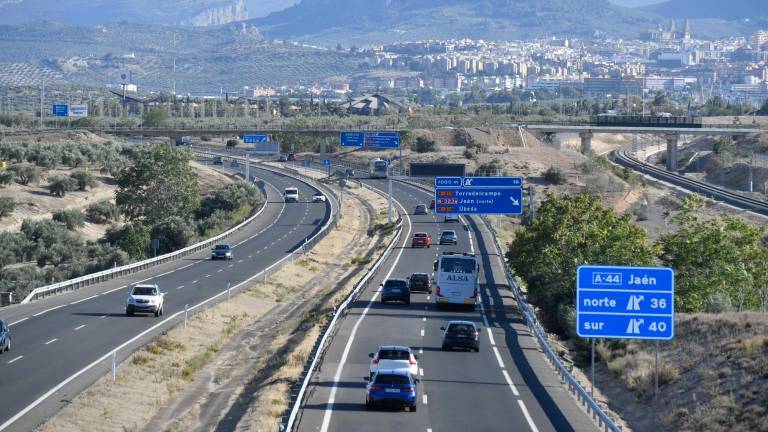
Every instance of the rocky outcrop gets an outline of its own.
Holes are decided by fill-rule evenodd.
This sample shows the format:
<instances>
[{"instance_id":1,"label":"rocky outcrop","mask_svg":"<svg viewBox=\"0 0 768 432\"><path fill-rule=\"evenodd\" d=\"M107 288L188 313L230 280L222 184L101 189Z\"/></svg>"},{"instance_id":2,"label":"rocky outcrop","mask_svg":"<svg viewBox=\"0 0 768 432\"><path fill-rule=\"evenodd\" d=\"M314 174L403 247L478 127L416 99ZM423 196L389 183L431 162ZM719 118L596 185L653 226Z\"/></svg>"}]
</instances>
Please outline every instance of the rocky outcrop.
<instances>
[{"instance_id":1,"label":"rocky outcrop","mask_svg":"<svg viewBox=\"0 0 768 432\"><path fill-rule=\"evenodd\" d=\"M236 0L232 5L214 8L205 11L186 21L185 24L190 24L196 26L210 26L226 24L231 22L249 19L249 13L244 0Z\"/></svg>"}]
</instances>

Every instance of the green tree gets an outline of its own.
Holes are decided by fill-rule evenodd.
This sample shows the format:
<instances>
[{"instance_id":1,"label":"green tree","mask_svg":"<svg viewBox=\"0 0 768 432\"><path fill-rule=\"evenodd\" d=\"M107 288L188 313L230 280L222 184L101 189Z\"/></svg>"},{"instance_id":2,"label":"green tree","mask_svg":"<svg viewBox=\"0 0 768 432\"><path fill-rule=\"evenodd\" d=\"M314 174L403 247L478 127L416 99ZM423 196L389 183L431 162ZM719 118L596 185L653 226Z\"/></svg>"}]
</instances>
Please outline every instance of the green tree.
<instances>
[{"instance_id":1,"label":"green tree","mask_svg":"<svg viewBox=\"0 0 768 432\"><path fill-rule=\"evenodd\" d=\"M14 175L18 183L22 185L27 185L38 180L40 176L40 169L34 165L29 163L20 163L12 165L8 168Z\"/></svg>"},{"instance_id":2,"label":"green tree","mask_svg":"<svg viewBox=\"0 0 768 432\"><path fill-rule=\"evenodd\" d=\"M158 127L166 126L168 123L168 115L165 109L158 107L154 107L144 112L143 119L143 126Z\"/></svg>"},{"instance_id":3,"label":"green tree","mask_svg":"<svg viewBox=\"0 0 768 432\"><path fill-rule=\"evenodd\" d=\"M54 176L49 179L49 183L47 187L52 195L56 196L61 198L65 196L67 192L74 191L77 187L77 181L71 177Z\"/></svg>"},{"instance_id":4,"label":"green tree","mask_svg":"<svg viewBox=\"0 0 768 432\"><path fill-rule=\"evenodd\" d=\"M13 182L15 178L15 174L12 172L7 170L3 170L1 171L0 172L0 187L9 185Z\"/></svg>"},{"instance_id":5,"label":"green tree","mask_svg":"<svg viewBox=\"0 0 768 432\"><path fill-rule=\"evenodd\" d=\"M11 197L0 197L0 219L1 219L10 215L14 212L15 208L15 200Z\"/></svg>"},{"instance_id":6,"label":"green tree","mask_svg":"<svg viewBox=\"0 0 768 432\"><path fill-rule=\"evenodd\" d=\"M560 167L550 166L545 172L543 176L546 181L552 184L558 185L563 184L567 182L567 177Z\"/></svg>"},{"instance_id":7,"label":"green tree","mask_svg":"<svg viewBox=\"0 0 768 432\"><path fill-rule=\"evenodd\" d=\"M129 223L121 227L108 229L105 235L105 240L109 243L119 248L130 256L133 260L139 260L147 257L150 245L150 233L149 228L139 223Z\"/></svg>"},{"instance_id":8,"label":"green tree","mask_svg":"<svg viewBox=\"0 0 768 432\"><path fill-rule=\"evenodd\" d=\"M185 218L191 215L199 206L200 196L197 180L197 175L189 165L191 158L190 153L185 149L174 147L168 144L162 144L151 149L138 152L132 156L133 165L119 173L116 179L118 187L116 194L116 203L122 214L132 221L140 221L148 225L153 225L174 216Z\"/></svg>"},{"instance_id":9,"label":"green tree","mask_svg":"<svg viewBox=\"0 0 768 432\"><path fill-rule=\"evenodd\" d=\"M86 209L86 217L90 222L98 224L103 224L116 219L119 215L116 205L108 200L103 200L98 202L90 204Z\"/></svg>"},{"instance_id":10,"label":"green tree","mask_svg":"<svg viewBox=\"0 0 768 432\"><path fill-rule=\"evenodd\" d=\"M766 99L756 114L759 115L764 116L768 116L768 99Z\"/></svg>"},{"instance_id":11,"label":"green tree","mask_svg":"<svg viewBox=\"0 0 768 432\"><path fill-rule=\"evenodd\" d=\"M613 209L604 207L599 197L594 195L560 196L549 195L542 204L530 226L518 230L515 239L510 245L506 255L513 270L527 282L530 301L541 309L545 323L554 331L571 335L576 334L571 320L575 297L576 270L578 266L585 264L624 265L651 265L654 261L654 248L647 244L645 231L630 222L630 215L619 216Z\"/></svg>"},{"instance_id":12,"label":"green tree","mask_svg":"<svg viewBox=\"0 0 768 432\"><path fill-rule=\"evenodd\" d=\"M423 153L432 152L436 151L436 145L435 141L429 138L425 137L417 137L415 143L415 148L414 150L418 153Z\"/></svg>"},{"instance_id":13,"label":"green tree","mask_svg":"<svg viewBox=\"0 0 768 432\"><path fill-rule=\"evenodd\" d=\"M713 219L701 219L696 215L708 200L694 194L684 200L683 210L672 219L679 227L678 231L662 236L659 241L662 263L674 268L676 273L676 309L683 312L718 311L721 296L726 295L734 307L740 310L758 308L765 299L765 282L768 275L768 251L763 244L766 232L763 228L753 226L727 214Z\"/></svg>"},{"instance_id":14,"label":"green tree","mask_svg":"<svg viewBox=\"0 0 768 432\"><path fill-rule=\"evenodd\" d=\"M60 210L56 210L52 215L52 220L64 224L68 230L75 230L84 226L85 217L82 211L78 209L62 209Z\"/></svg>"},{"instance_id":15,"label":"green tree","mask_svg":"<svg viewBox=\"0 0 768 432\"><path fill-rule=\"evenodd\" d=\"M77 171L70 174L70 178L72 178L76 183L77 189L81 191L85 191L89 188L96 187L97 183L93 175L86 171Z\"/></svg>"},{"instance_id":16,"label":"green tree","mask_svg":"<svg viewBox=\"0 0 768 432\"><path fill-rule=\"evenodd\" d=\"M226 142L226 147L228 148L232 148L236 147L239 143L239 140L237 139L228 139Z\"/></svg>"},{"instance_id":17,"label":"green tree","mask_svg":"<svg viewBox=\"0 0 768 432\"><path fill-rule=\"evenodd\" d=\"M151 238L159 240L158 254L168 253L187 246L195 234L191 223L183 217L172 217L152 227L151 232Z\"/></svg>"}]
</instances>

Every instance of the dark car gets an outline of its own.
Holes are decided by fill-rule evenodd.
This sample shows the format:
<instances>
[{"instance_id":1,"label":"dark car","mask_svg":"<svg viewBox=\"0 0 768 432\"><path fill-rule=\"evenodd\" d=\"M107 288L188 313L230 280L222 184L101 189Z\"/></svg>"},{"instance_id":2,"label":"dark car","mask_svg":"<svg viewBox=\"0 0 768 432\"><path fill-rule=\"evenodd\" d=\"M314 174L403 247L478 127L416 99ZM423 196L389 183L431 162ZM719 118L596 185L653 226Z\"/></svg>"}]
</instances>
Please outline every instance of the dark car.
<instances>
[{"instance_id":1,"label":"dark car","mask_svg":"<svg viewBox=\"0 0 768 432\"><path fill-rule=\"evenodd\" d=\"M439 242L440 245L447 244L457 245L458 238L456 232L452 230L446 230L441 233L440 237Z\"/></svg>"},{"instance_id":2,"label":"dark car","mask_svg":"<svg viewBox=\"0 0 768 432\"><path fill-rule=\"evenodd\" d=\"M387 279L384 284L381 285L381 303L383 304L389 301L401 301L408 305L410 304L410 290L407 281L403 279Z\"/></svg>"},{"instance_id":3,"label":"dark car","mask_svg":"<svg viewBox=\"0 0 768 432\"><path fill-rule=\"evenodd\" d=\"M0 319L0 353L10 351L11 345L11 337L10 330L5 320Z\"/></svg>"},{"instance_id":4,"label":"dark car","mask_svg":"<svg viewBox=\"0 0 768 432\"><path fill-rule=\"evenodd\" d=\"M220 244L211 249L211 260L224 259L228 260L232 260L233 256L232 254L232 250L230 246L226 244Z\"/></svg>"},{"instance_id":5,"label":"dark car","mask_svg":"<svg viewBox=\"0 0 768 432\"><path fill-rule=\"evenodd\" d=\"M349 177L354 177L355 175L354 170L351 168L346 168L345 173L346 176Z\"/></svg>"},{"instance_id":6,"label":"dark car","mask_svg":"<svg viewBox=\"0 0 768 432\"><path fill-rule=\"evenodd\" d=\"M223 165L223 160L221 156L214 156L212 160L212 164L217 165Z\"/></svg>"},{"instance_id":7,"label":"dark car","mask_svg":"<svg viewBox=\"0 0 768 432\"><path fill-rule=\"evenodd\" d=\"M425 273L413 273L408 279L409 288L411 292L418 291L423 291L428 293L432 292L431 284L431 280L429 275Z\"/></svg>"},{"instance_id":8,"label":"dark car","mask_svg":"<svg viewBox=\"0 0 768 432\"><path fill-rule=\"evenodd\" d=\"M279 162L285 162L287 161L287 157L284 155L280 155L278 159Z\"/></svg>"},{"instance_id":9,"label":"dark car","mask_svg":"<svg viewBox=\"0 0 768 432\"><path fill-rule=\"evenodd\" d=\"M440 328L444 331L442 343L442 350L449 350L455 348L460 348L472 350L479 353L480 342L479 338L480 328L470 321L450 321L447 326Z\"/></svg>"},{"instance_id":10,"label":"dark car","mask_svg":"<svg viewBox=\"0 0 768 432\"><path fill-rule=\"evenodd\" d=\"M380 370L372 376L366 387L366 397L365 402L366 408L370 410L375 408L380 405L385 405L394 406L400 408L405 406L409 407L410 412L415 412L417 409L418 398L417 397L417 380L405 369L399 369L395 370Z\"/></svg>"},{"instance_id":11,"label":"dark car","mask_svg":"<svg viewBox=\"0 0 768 432\"><path fill-rule=\"evenodd\" d=\"M429 207L429 209L435 209L435 201L433 198L430 202Z\"/></svg>"},{"instance_id":12,"label":"dark car","mask_svg":"<svg viewBox=\"0 0 768 432\"><path fill-rule=\"evenodd\" d=\"M297 159L295 154L294 153L290 153L289 155L288 153L287 161L296 161Z\"/></svg>"}]
</instances>

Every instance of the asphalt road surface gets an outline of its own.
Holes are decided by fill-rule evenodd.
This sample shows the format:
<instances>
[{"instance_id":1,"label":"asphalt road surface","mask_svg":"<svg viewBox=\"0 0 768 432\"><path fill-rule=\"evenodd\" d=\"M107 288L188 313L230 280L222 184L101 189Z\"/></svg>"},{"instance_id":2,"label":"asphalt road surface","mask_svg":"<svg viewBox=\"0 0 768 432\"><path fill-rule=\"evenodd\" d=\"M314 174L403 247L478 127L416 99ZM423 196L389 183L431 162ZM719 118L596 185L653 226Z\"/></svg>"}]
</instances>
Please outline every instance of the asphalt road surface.
<instances>
[{"instance_id":1,"label":"asphalt road surface","mask_svg":"<svg viewBox=\"0 0 768 432\"><path fill-rule=\"evenodd\" d=\"M145 271L84 288L74 292L0 310L0 316L9 323L12 334L12 350L0 356L0 430L30 430L53 414L92 382L110 370L111 360L103 361L89 371L73 378L81 370L116 348L128 342L118 353L118 361L127 357L131 352L180 320L172 320L142 335L171 315L204 301L232 286L247 280L300 246L326 223L330 214L330 203L310 203L315 189L290 177L260 169L252 169L252 174L264 181L268 199L267 207L258 219L226 240L233 246L234 259L230 261L210 261L208 250ZM154 282L166 293L163 317L125 315L125 304L131 286L139 282ZM300 189L300 203L283 204L282 190L290 185Z\"/></svg>"},{"instance_id":2,"label":"asphalt road surface","mask_svg":"<svg viewBox=\"0 0 768 432\"><path fill-rule=\"evenodd\" d=\"M502 262L495 249L492 236L481 222L463 218L461 223L444 223L440 215L412 215L416 204L429 204L430 194L413 186L395 181L394 196L406 214L401 240L370 286L350 308L326 352L309 388L299 418L300 431L525 431L593 431L597 428L561 384L518 315L504 275ZM378 284L388 277L405 278L413 272L433 273L432 266L438 254L449 251L477 253L480 260L482 305L473 312L466 310L436 310L431 294L413 293L410 306L390 303L383 305L378 301ZM378 345L410 345L419 356L418 408L416 412L384 410L367 411L364 404L366 378L369 370L369 353L376 351ZM480 352L441 351L441 327L450 319L471 320L482 327ZM409 248L413 232L426 231L436 242L442 229L452 229L458 232L458 245L415 249ZM387 182L379 180L363 180L385 192Z\"/></svg>"}]
</instances>

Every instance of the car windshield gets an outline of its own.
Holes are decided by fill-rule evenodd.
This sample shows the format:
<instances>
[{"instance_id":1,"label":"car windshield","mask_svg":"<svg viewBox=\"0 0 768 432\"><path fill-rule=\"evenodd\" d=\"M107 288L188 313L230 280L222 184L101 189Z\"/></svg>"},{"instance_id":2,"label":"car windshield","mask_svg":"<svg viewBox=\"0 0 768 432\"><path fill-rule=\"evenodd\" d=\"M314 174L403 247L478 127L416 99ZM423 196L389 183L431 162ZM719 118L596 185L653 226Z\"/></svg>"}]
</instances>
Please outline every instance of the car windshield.
<instances>
[{"instance_id":1,"label":"car windshield","mask_svg":"<svg viewBox=\"0 0 768 432\"><path fill-rule=\"evenodd\" d=\"M449 332L463 333L467 333L473 331L474 331L474 327L468 324L451 324L448 329Z\"/></svg>"},{"instance_id":2,"label":"car windshield","mask_svg":"<svg viewBox=\"0 0 768 432\"><path fill-rule=\"evenodd\" d=\"M383 360L409 360L410 356L410 352L399 349L381 349L379 353L378 359Z\"/></svg>"},{"instance_id":3,"label":"car windshield","mask_svg":"<svg viewBox=\"0 0 768 432\"><path fill-rule=\"evenodd\" d=\"M313 195L317 197L321 197L323 196L322 193L318 193L320 192L316 193Z\"/></svg>"},{"instance_id":4,"label":"car windshield","mask_svg":"<svg viewBox=\"0 0 768 432\"><path fill-rule=\"evenodd\" d=\"M227 245L216 245L215 248L217 250L228 250L231 248Z\"/></svg>"},{"instance_id":5,"label":"car windshield","mask_svg":"<svg viewBox=\"0 0 768 432\"><path fill-rule=\"evenodd\" d=\"M384 288L402 288L407 286L406 282L404 281L398 281L390 280L385 283Z\"/></svg>"},{"instance_id":6,"label":"car windshield","mask_svg":"<svg viewBox=\"0 0 768 432\"><path fill-rule=\"evenodd\" d=\"M449 273L473 273L475 270L475 264L474 260L469 259L455 258L448 258L444 257L441 261L441 271Z\"/></svg>"},{"instance_id":7,"label":"car windshield","mask_svg":"<svg viewBox=\"0 0 768 432\"><path fill-rule=\"evenodd\" d=\"M378 384L410 384L410 381L408 377L404 375L380 375L382 374L376 376L375 383Z\"/></svg>"},{"instance_id":8,"label":"car windshield","mask_svg":"<svg viewBox=\"0 0 768 432\"><path fill-rule=\"evenodd\" d=\"M133 291L133 295L149 296L153 296L156 295L156 290L155 288L145 287L135 287Z\"/></svg>"}]
</instances>

